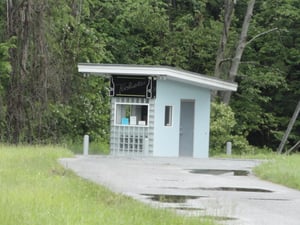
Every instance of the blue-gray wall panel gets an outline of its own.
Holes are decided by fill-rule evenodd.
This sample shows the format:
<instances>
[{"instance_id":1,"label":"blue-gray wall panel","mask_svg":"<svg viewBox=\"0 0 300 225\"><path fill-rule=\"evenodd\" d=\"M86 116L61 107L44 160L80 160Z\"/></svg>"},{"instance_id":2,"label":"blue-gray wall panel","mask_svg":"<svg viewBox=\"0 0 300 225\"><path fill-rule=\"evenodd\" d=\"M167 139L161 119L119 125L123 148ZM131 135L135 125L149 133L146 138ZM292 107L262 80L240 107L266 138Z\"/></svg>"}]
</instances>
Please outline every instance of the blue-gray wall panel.
<instances>
[{"instance_id":1,"label":"blue-gray wall panel","mask_svg":"<svg viewBox=\"0 0 300 225\"><path fill-rule=\"evenodd\" d=\"M179 156L179 136L180 114L180 106L181 100L188 100L190 99L195 101L195 116L194 139L194 152L193 157L204 158L208 157L209 145L209 134L210 112L210 90L186 84L168 80L158 80L157 85L157 97L155 101L155 114L154 137L154 147L153 155L158 156L175 157ZM173 106L173 122L172 126L164 126L164 110L166 105Z\"/></svg>"}]
</instances>

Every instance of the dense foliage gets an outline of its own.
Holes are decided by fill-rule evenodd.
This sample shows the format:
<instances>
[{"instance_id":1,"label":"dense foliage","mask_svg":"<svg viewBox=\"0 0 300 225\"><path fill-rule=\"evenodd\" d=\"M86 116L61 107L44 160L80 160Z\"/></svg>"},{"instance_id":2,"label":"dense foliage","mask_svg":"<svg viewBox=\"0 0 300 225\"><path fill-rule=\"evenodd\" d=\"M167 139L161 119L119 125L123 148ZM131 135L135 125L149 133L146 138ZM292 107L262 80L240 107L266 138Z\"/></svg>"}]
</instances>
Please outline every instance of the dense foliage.
<instances>
[{"instance_id":1,"label":"dense foliage","mask_svg":"<svg viewBox=\"0 0 300 225\"><path fill-rule=\"evenodd\" d=\"M249 155L258 153L259 149L256 147L250 145L246 138L242 135L237 133L235 130L237 126L237 123L235 119L235 115L231 108L222 103L212 103L211 111L210 138L210 155L214 155L223 154L226 152L226 143L231 141L232 147L232 154L238 155L245 154L249 154ZM263 148L264 151L269 149Z\"/></svg>"},{"instance_id":2,"label":"dense foliage","mask_svg":"<svg viewBox=\"0 0 300 225\"><path fill-rule=\"evenodd\" d=\"M146 64L174 66L213 76L216 57L223 26L224 2L232 0L115 0L111 1L87 0L76 1L70 0L11 0L0 2L0 141L17 143L21 142L32 143L60 142L76 140L84 134L89 133L93 139L108 141L109 131L109 104L106 81L96 77L85 77L77 73L77 62ZM244 51L236 79L240 89L231 98L230 105L235 116L234 126L230 130L229 136L236 136L241 140L260 147L267 146L276 149L297 104L300 99L300 53L299 30L300 11L297 0L257 0L248 33L248 42ZM229 68L239 36L248 1L236 1L224 57L228 59L222 63L223 72ZM300 123L298 119L289 139L288 147L300 139ZM213 127L218 126L217 121L212 121ZM218 137L212 136L212 140L219 140ZM226 72L221 77L226 78Z\"/></svg>"}]
</instances>

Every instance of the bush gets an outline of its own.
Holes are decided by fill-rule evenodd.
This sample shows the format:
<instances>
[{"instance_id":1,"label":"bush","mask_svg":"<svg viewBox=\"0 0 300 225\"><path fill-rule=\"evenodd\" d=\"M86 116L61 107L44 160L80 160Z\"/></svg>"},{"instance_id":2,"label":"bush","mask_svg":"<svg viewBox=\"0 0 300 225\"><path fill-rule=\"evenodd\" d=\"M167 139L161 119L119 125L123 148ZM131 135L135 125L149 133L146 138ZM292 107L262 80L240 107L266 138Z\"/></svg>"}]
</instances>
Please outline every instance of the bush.
<instances>
[{"instance_id":1,"label":"bush","mask_svg":"<svg viewBox=\"0 0 300 225\"><path fill-rule=\"evenodd\" d=\"M226 152L226 142L232 142L232 154L252 154L257 150L255 146L250 146L247 140L244 136L235 134L234 129L237 124L234 115L234 113L230 107L222 103L213 102L211 107L211 112L210 135L210 154L213 155L222 154Z\"/></svg>"}]
</instances>

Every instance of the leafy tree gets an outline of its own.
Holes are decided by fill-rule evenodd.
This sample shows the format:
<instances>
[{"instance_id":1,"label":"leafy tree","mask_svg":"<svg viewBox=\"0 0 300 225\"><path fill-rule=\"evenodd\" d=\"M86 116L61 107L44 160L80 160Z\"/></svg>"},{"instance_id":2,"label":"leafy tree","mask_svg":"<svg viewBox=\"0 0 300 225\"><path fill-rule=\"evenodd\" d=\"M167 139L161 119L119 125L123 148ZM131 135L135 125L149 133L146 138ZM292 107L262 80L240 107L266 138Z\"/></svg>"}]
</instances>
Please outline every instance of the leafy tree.
<instances>
[{"instance_id":1,"label":"leafy tree","mask_svg":"<svg viewBox=\"0 0 300 225\"><path fill-rule=\"evenodd\" d=\"M107 83L96 77L85 78L77 72L77 62L110 62L112 58L111 52L105 50L106 44L109 40L106 34L96 31L99 27L97 13L102 7L98 1L84 1L80 6L78 2L70 1L71 2L60 1L60 6L58 3L52 10L52 20L56 21L51 27L52 33L57 34L49 38L54 48L53 54L57 57L52 58L54 61L55 69L59 83L58 98L50 106L50 113L48 114L49 128L57 132L52 136L56 140L58 136L68 140L77 140L85 134L90 134L93 138L108 141L109 117L109 112ZM65 13L61 14L62 7Z\"/></svg>"},{"instance_id":2,"label":"leafy tree","mask_svg":"<svg viewBox=\"0 0 300 225\"><path fill-rule=\"evenodd\" d=\"M300 9L295 9L295 1L258 1L255 6L254 11L254 16L249 31L245 50L236 76L236 80L239 84L239 91L235 93L231 102L232 109L234 110L238 124L237 128L237 132L243 134L251 143L262 147L266 145L275 149L282 132L279 132L283 120L287 124L289 117L283 116L287 111L286 105L294 107L299 97L299 93L290 98L285 98L296 90L294 87L289 88L289 76L293 76L297 70L288 76L291 61L285 60L294 53L293 49L287 48L291 36L285 41L287 30L291 32L295 32L294 27L293 21L297 21L297 13ZM238 1L236 6L235 15L230 28L230 32L238 29L242 20L243 16L240 12L246 6ZM222 62L223 69L228 70L230 60ZM224 53L223 59L232 58L228 49ZM236 36L227 37L229 42ZM227 43L230 51L232 45ZM287 105L287 99L292 102ZM275 3L276 7L269 7ZM297 81L293 82L297 85ZM294 139L298 136L293 136ZM227 2L234 2L228 0ZM284 113L278 113L283 111Z\"/></svg>"},{"instance_id":3,"label":"leafy tree","mask_svg":"<svg viewBox=\"0 0 300 225\"><path fill-rule=\"evenodd\" d=\"M259 33L277 28L274 32L266 34L256 39L247 47L244 60L249 63L244 63L241 68L240 85L240 89L238 93L234 98L232 104L234 111L238 112L237 118L239 123L246 129L245 135L251 143L260 146L266 145L276 150L284 131L300 97L299 88L299 69L296 65L298 56L295 50L298 31L297 24L293 23L299 19L299 8L296 7L296 1L265 1L259 3L257 11L260 13L254 17L253 24L253 28L250 32L252 37ZM291 137L291 144L294 144L299 137L299 133L296 125ZM275 5L269 8L270 4Z\"/></svg>"},{"instance_id":4,"label":"leafy tree","mask_svg":"<svg viewBox=\"0 0 300 225\"><path fill-rule=\"evenodd\" d=\"M282 88L278 88L277 90L269 90L273 96L271 104L267 107L274 112L277 118L278 128L272 132L273 136L276 138L281 139L289 121L293 113L300 98L300 93L299 89L300 83L300 69L299 64L300 60L299 53L299 38L300 26L298 22L300 18L300 10L298 6L298 2L294 0L279 0L272 3L275 7L272 9L268 8L266 3L261 5L264 10L264 17L268 18L268 23L279 28L279 37L270 37L269 42L269 46L273 51L267 55L268 62L277 65L281 72L286 82L286 86ZM297 122L290 137L290 146L296 143L300 137L300 121ZM279 146L279 140L275 143ZM273 42L277 40L277 44Z\"/></svg>"},{"instance_id":5,"label":"leafy tree","mask_svg":"<svg viewBox=\"0 0 300 225\"><path fill-rule=\"evenodd\" d=\"M8 86L9 82L9 75L12 70L11 65L9 61L9 49L14 48L13 39L12 39L7 42L1 43L0 44L0 130L4 131L5 130L7 125L5 117L6 117L6 107L4 97L5 99L5 92ZM5 132L1 132L0 135L0 141L4 141L6 137Z\"/></svg>"},{"instance_id":6,"label":"leafy tree","mask_svg":"<svg viewBox=\"0 0 300 225\"><path fill-rule=\"evenodd\" d=\"M1 137L2 141L35 143L58 142L65 140L75 140L87 132L95 139L108 140L109 120L109 112L107 82L97 77L86 78L77 72L77 62L112 63L151 64L170 65L201 73L214 74L216 64L220 65L220 77L226 79L231 66L231 60L235 54L236 44L241 30L248 1L216 0L120 0L106 1L90 0L86 1L62 0L12 0L0 2L0 119ZM234 122L227 137L224 129L219 133L218 126L227 127L218 118L213 125L212 137L216 140L211 144L216 149L221 149L225 142L216 138L220 135L232 140L240 151L247 143L246 138L252 144L259 146L268 146L276 149L296 105L300 98L299 84L299 9L297 0L255 1L254 12L247 35L247 41L237 72L234 76L235 81L239 83L239 91L232 96L230 104L234 117L229 120ZM219 63L215 63L225 18L223 3L234 5L227 33L226 48L222 50ZM300 137L299 120L291 134L289 146L294 144ZM216 111L224 111L224 117L232 115L220 106Z\"/></svg>"},{"instance_id":7,"label":"leafy tree","mask_svg":"<svg viewBox=\"0 0 300 225\"><path fill-rule=\"evenodd\" d=\"M6 114L7 140L16 143L20 142L43 143L50 141L59 141L61 133L67 137L76 138L80 131L73 129L77 118L74 112L82 110L79 96L83 96L91 87L84 85L83 77L79 76L76 70L77 63L82 60L100 61L110 56L103 51L105 44L100 33L96 32L94 28L82 23L89 12L90 2L85 3L72 1L49 1L47 5L45 1L19 1L7 1L7 37L14 38L16 48L2 49L9 45L1 45L1 52L5 53L9 50L9 58L12 68L10 79L5 91L7 101L3 104L7 107ZM107 125L98 131L88 125L95 133L102 134ZM94 90L94 96L88 96L85 98L94 98L99 90ZM98 80L100 88L104 81ZM99 104L108 109L101 100ZM80 46L84 46L83 51ZM99 124L104 126L103 122Z\"/></svg>"}]
</instances>

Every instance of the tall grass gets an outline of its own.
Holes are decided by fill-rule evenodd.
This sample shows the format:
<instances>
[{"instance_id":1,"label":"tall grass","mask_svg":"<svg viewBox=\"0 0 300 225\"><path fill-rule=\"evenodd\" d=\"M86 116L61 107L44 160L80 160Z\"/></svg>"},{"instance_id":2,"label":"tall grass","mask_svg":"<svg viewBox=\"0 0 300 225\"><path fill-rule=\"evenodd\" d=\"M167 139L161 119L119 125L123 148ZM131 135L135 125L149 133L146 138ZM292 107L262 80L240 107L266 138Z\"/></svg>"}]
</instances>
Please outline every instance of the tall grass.
<instances>
[{"instance_id":1,"label":"tall grass","mask_svg":"<svg viewBox=\"0 0 300 225\"><path fill-rule=\"evenodd\" d=\"M300 154L295 154L297 155L285 156L279 156L267 162L262 164L254 169L255 174L261 178L267 180L277 183L282 184L286 186L300 190Z\"/></svg>"},{"instance_id":2,"label":"tall grass","mask_svg":"<svg viewBox=\"0 0 300 225\"><path fill-rule=\"evenodd\" d=\"M65 169L56 162L59 157L68 157L73 156L71 152L63 148L55 147L13 147L0 145L0 224L7 225L14 225L18 224L27 225L91 225L95 224L112 225L184 225L208 225L214 223L211 221L205 221L198 217L190 218L176 215L170 211L155 209L121 195L113 193L106 189L78 177L71 172Z\"/></svg>"},{"instance_id":3,"label":"tall grass","mask_svg":"<svg viewBox=\"0 0 300 225\"><path fill-rule=\"evenodd\" d=\"M89 154L93 155L94 154L108 155L110 150L109 149L109 144L105 142L101 142L93 141L89 143ZM73 143L68 143L65 145L67 149L68 149L71 151L75 154L83 154L83 142L71 142Z\"/></svg>"}]
</instances>

